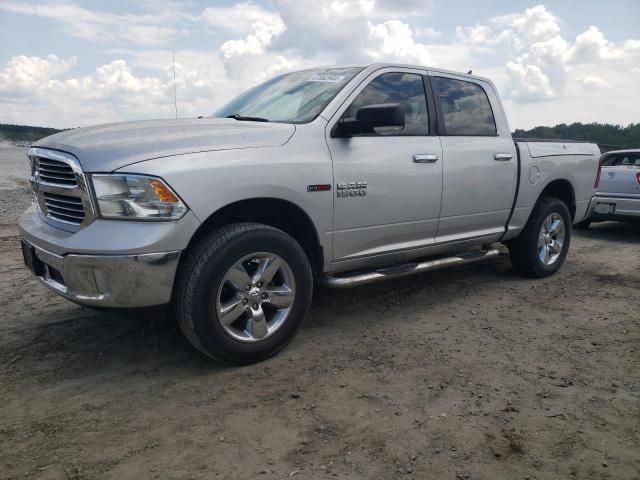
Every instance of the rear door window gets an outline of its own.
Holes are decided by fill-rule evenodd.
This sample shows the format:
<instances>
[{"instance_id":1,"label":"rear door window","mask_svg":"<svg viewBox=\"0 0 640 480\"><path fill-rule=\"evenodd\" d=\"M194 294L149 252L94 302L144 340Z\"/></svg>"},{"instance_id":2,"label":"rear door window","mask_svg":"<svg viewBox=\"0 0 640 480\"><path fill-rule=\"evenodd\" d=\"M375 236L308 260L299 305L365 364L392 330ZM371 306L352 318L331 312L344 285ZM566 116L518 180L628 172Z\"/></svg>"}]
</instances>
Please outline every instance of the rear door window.
<instances>
[{"instance_id":1,"label":"rear door window","mask_svg":"<svg viewBox=\"0 0 640 480\"><path fill-rule=\"evenodd\" d=\"M640 166L640 153L624 153L622 154L615 154L606 156L603 160L602 164L604 167L621 166Z\"/></svg>"},{"instance_id":2,"label":"rear door window","mask_svg":"<svg viewBox=\"0 0 640 480\"><path fill-rule=\"evenodd\" d=\"M497 131L494 116L489 100L483 88L475 83L449 78L433 76L432 80L437 98L443 115L445 135L454 136L497 136Z\"/></svg>"}]
</instances>

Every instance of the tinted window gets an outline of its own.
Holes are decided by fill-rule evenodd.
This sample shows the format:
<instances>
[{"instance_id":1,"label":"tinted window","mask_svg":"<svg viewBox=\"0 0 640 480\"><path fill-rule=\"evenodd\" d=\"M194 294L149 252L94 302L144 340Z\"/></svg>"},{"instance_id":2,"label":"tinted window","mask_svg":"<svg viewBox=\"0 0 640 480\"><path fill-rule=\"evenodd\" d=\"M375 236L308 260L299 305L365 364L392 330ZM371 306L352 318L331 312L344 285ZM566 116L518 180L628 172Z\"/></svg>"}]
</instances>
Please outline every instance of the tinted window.
<instances>
[{"instance_id":1,"label":"tinted window","mask_svg":"<svg viewBox=\"0 0 640 480\"><path fill-rule=\"evenodd\" d=\"M368 105L388 103L398 103L404 108L405 124L404 128L392 127L378 128L374 131L379 135L427 135L428 121L426 99L422 77L416 74L398 73L386 73L375 78L363 89L344 113L342 118L354 118L361 107Z\"/></svg>"},{"instance_id":2,"label":"tinted window","mask_svg":"<svg viewBox=\"0 0 640 480\"><path fill-rule=\"evenodd\" d=\"M627 153L623 154L617 154L606 156L603 160L603 166L640 166L640 154L636 153Z\"/></svg>"},{"instance_id":3,"label":"tinted window","mask_svg":"<svg viewBox=\"0 0 640 480\"><path fill-rule=\"evenodd\" d=\"M493 113L487 96L483 88L474 83L454 79L439 77L432 77L436 92L439 99L444 118L446 135L471 136L496 136L496 128Z\"/></svg>"}]
</instances>

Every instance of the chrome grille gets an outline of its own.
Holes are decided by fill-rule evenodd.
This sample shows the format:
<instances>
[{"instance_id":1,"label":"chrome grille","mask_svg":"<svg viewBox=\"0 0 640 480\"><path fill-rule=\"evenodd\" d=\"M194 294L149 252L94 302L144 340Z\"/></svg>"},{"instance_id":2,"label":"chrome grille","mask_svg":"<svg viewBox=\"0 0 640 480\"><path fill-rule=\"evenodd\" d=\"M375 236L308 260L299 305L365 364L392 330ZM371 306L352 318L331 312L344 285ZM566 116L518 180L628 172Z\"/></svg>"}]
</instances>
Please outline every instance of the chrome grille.
<instances>
[{"instance_id":1,"label":"chrome grille","mask_svg":"<svg viewBox=\"0 0 640 480\"><path fill-rule=\"evenodd\" d=\"M63 221L78 225L82 224L85 217L84 207L81 198L61 195L45 192L43 194L47 212L50 217Z\"/></svg>"},{"instance_id":2,"label":"chrome grille","mask_svg":"<svg viewBox=\"0 0 640 480\"><path fill-rule=\"evenodd\" d=\"M40 212L44 221L56 227L73 232L77 231L92 222L95 217L92 202L87 188L86 179L77 159L70 154L36 147L32 147L28 154L31 161L31 183L33 187Z\"/></svg>"},{"instance_id":3,"label":"chrome grille","mask_svg":"<svg viewBox=\"0 0 640 480\"><path fill-rule=\"evenodd\" d=\"M77 186L77 182L76 175L69 164L59 161L40 157L36 157L35 162L35 169L39 177L40 183L45 183L69 186Z\"/></svg>"}]
</instances>

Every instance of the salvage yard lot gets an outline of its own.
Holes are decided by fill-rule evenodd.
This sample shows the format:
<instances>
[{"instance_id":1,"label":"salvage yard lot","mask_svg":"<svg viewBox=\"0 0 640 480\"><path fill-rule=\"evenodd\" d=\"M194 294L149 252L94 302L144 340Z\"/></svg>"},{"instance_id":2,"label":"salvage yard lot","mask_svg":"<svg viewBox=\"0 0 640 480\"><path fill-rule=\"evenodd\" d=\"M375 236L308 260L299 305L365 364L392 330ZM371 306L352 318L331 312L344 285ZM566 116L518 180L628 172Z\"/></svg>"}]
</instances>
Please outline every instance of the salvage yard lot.
<instances>
[{"instance_id":1,"label":"salvage yard lot","mask_svg":"<svg viewBox=\"0 0 640 480\"><path fill-rule=\"evenodd\" d=\"M576 231L566 264L556 276L542 280L525 279L512 271L508 258L346 291L317 290L307 323L289 347L272 360L242 368L221 367L191 350L175 325L156 311L117 315L78 307L45 290L23 269L15 218L30 198L24 179L4 179L0 186L0 284L0 478L154 478L165 479L302 478L564 479L569 478L636 479L640 472L640 228L612 222L594 225L589 231ZM13 171L0 159L3 176Z\"/></svg>"}]
</instances>

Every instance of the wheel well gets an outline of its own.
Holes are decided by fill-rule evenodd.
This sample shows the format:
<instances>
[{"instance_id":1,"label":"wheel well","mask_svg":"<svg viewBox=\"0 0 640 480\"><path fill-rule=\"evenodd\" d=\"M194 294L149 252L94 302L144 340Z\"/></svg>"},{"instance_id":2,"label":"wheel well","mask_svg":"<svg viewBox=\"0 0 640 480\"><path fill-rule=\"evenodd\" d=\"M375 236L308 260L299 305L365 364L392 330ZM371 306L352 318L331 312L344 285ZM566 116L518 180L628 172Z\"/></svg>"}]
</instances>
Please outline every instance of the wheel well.
<instances>
[{"instance_id":1,"label":"wheel well","mask_svg":"<svg viewBox=\"0 0 640 480\"><path fill-rule=\"evenodd\" d=\"M576 208L575 201L575 193L572 185L568 180L561 179L555 180L548 184L541 193L540 197L546 196L556 198L564 202L569 209L572 221L575 217Z\"/></svg>"},{"instance_id":2,"label":"wheel well","mask_svg":"<svg viewBox=\"0 0 640 480\"><path fill-rule=\"evenodd\" d=\"M293 203L285 200L273 198L254 198L240 201L227 205L214 213L202 223L190 241L189 248L203 236L215 229L228 224L242 222L253 222L265 224L279 229L285 232L295 239L302 247L308 258L314 274L318 276L322 273L324 260L323 253L314 224L306 213L299 207Z\"/></svg>"}]
</instances>

